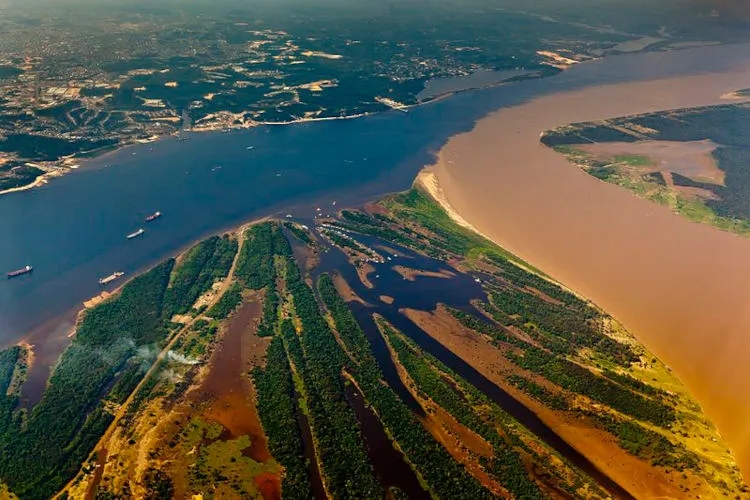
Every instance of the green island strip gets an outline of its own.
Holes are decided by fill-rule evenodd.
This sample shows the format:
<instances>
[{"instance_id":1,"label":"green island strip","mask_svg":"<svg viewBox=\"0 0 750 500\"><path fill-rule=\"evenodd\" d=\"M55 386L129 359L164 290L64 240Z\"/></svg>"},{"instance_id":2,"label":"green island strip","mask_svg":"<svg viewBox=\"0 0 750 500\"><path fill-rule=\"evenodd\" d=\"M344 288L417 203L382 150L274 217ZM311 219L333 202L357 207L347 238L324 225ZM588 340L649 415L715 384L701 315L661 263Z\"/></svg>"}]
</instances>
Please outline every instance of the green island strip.
<instances>
[{"instance_id":1,"label":"green island strip","mask_svg":"<svg viewBox=\"0 0 750 500\"><path fill-rule=\"evenodd\" d=\"M318 283L321 296L333 318L337 331L343 335L342 340L349 352L356 353L358 364L351 364L349 370L362 392L364 398L370 404L388 433L434 496L438 498L493 498L492 494L470 475L462 465L457 463L443 446L430 435L422 424L390 387L383 383L384 377L374 356L369 342L347 306L336 290L329 275L322 275Z\"/></svg>"},{"instance_id":2,"label":"green island strip","mask_svg":"<svg viewBox=\"0 0 750 500\"><path fill-rule=\"evenodd\" d=\"M546 456L540 456L523 441L531 437L522 426L473 386L434 357L427 353L385 321L381 321L379 326L397 355L399 360L416 384L418 389L469 429L476 433L492 445L494 456L489 459L483 459L483 465L493 476L517 498L548 498L527 472L524 461L532 457L536 468L542 468L551 454L564 463L567 475L550 468L546 471L555 475L554 486L572 495L581 495L585 490L587 498L606 497L605 493L590 479L582 475L550 448L544 447ZM569 480L572 470L574 480Z\"/></svg>"},{"instance_id":3,"label":"green island strip","mask_svg":"<svg viewBox=\"0 0 750 500\"><path fill-rule=\"evenodd\" d=\"M282 490L287 498L311 498L312 491L304 457L304 443L297 424L297 412L300 411L295 402L292 374L282 337L276 336L272 340L266 352L266 368L255 367L252 374L258 394L258 410L267 436L271 453L284 467Z\"/></svg>"}]
</instances>

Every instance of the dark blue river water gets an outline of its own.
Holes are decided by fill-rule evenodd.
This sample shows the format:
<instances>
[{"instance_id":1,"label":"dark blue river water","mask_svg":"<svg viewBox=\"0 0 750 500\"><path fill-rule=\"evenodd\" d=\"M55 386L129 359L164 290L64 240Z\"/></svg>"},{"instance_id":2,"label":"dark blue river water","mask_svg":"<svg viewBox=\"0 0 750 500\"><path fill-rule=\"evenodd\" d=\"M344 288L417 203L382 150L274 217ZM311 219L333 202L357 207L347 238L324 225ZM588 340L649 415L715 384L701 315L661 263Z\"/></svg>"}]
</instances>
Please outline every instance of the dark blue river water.
<instances>
[{"instance_id":1,"label":"dark blue river water","mask_svg":"<svg viewBox=\"0 0 750 500\"><path fill-rule=\"evenodd\" d=\"M115 271L124 271L130 276L161 259L173 255L200 238L262 215L292 212L300 215L336 199L338 206L353 204L408 187L421 167L432 162L432 156L451 135L470 130L475 121L491 111L545 94L592 85L722 70L731 67L737 55L747 53L749 46L718 46L677 52L625 55L579 65L557 76L457 95L403 113L396 111L357 119L270 126L237 132L195 134L184 143L171 138L151 144L134 146L89 162L78 171L36 190L0 196L0 273L30 264L35 268L33 274L10 280L0 279L0 347L15 342L33 329L81 305L83 301L102 291L96 280ZM143 218L155 210L163 211L163 217L148 225ZM141 238L126 240L125 235L143 226L147 231Z\"/></svg>"}]
</instances>

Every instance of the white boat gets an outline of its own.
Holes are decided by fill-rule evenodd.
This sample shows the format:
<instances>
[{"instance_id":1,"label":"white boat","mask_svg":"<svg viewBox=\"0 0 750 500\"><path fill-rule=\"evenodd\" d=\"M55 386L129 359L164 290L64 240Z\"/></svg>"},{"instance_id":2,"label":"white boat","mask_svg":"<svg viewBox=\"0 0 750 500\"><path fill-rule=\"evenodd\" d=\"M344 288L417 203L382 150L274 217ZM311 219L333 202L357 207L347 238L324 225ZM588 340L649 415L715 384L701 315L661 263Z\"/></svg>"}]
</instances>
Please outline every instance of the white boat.
<instances>
[{"instance_id":1,"label":"white boat","mask_svg":"<svg viewBox=\"0 0 750 500\"><path fill-rule=\"evenodd\" d=\"M100 285L105 285L110 283L122 277L126 273L122 272L116 272L106 277L99 279L98 281Z\"/></svg>"},{"instance_id":2,"label":"white boat","mask_svg":"<svg viewBox=\"0 0 750 500\"><path fill-rule=\"evenodd\" d=\"M128 239L132 239L137 237L140 236L145 233L145 229L141 228L136 231L127 235L126 238Z\"/></svg>"}]
</instances>

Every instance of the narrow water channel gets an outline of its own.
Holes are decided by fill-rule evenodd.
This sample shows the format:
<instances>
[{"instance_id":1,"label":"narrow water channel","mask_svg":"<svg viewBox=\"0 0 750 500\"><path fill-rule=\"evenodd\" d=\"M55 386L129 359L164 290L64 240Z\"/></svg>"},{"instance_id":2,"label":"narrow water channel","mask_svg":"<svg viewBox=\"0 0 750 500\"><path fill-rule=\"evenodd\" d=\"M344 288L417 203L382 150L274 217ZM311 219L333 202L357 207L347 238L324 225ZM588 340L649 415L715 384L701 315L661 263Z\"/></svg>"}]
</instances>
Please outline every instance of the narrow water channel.
<instances>
[{"instance_id":1,"label":"narrow water channel","mask_svg":"<svg viewBox=\"0 0 750 500\"><path fill-rule=\"evenodd\" d=\"M303 439L304 449L304 456L307 462L308 476L312 487L313 497L316 500L327 500L327 496L325 490L315 451L312 433L310 427L307 417L300 409L300 393L295 389L294 394L294 402L297 409L297 423Z\"/></svg>"},{"instance_id":2,"label":"narrow water channel","mask_svg":"<svg viewBox=\"0 0 750 500\"><path fill-rule=\"evenodd\" d=\"M365 402L361 394L353 384L347 384L345 394L347 401L354 411L363 433L369 456L374 466L376 474L382 486L387 489L392 487L396 487L406 494L412 500L430 500L430 496L422 487L416 475L407 462L403 454L394 448L379 418Z\"/></svg>"}]
</instances>

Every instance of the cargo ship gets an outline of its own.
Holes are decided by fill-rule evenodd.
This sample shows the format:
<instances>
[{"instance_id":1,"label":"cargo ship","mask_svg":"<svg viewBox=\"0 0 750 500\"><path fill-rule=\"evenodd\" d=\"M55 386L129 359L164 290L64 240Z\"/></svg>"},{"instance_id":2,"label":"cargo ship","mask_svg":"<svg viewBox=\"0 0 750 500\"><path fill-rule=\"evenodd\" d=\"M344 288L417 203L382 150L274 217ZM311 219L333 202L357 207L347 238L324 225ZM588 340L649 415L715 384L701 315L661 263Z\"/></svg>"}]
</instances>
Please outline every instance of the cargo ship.
<instances>
[{"instance_id":1,"label":"cargo ship","mask_svg":"<svg viewBox=\"0 0 750 500\"><path fill-rule=\"evenodd\" d=\"M140 236L145 233L145 229L141 228L136 231L126 236L127 239L132 239L137 237Z\"/></svg>"},{"instance_id":2,"label":"cargo ship","mask_svg":"<svg viewBox=\"0 0 750 500\"><path fill-rule=\"evenodd\" d=\"M20 269L10 272L7 273L7 278L12 278L26 274L32 272L33 270L32 266L28 265L26 265L26 266Z\"/></svg>"},{"instance_id":3,"label":"cargo ship","mask_svg":"<svg viewBox=\"0 0 750 500\"><path fill-rule=\"evenodd\" d=\"M145 222L149 222L153 221L158 218L163 214L159 211L156 211L156 212L152 214L145 218Z\"/></svg>"},{"instance_id":4,"label":"cargo ship","mask_svg":"<svg viewBox=\"0 0 750 500\"><path fill-rule=\"evenodd\" d=\"M101 277L98 281L100 285L105 285L110 283L122 277L126 273L122 272L116 272L106 277L102 278Z\"/></svg>"}]
</instances>

